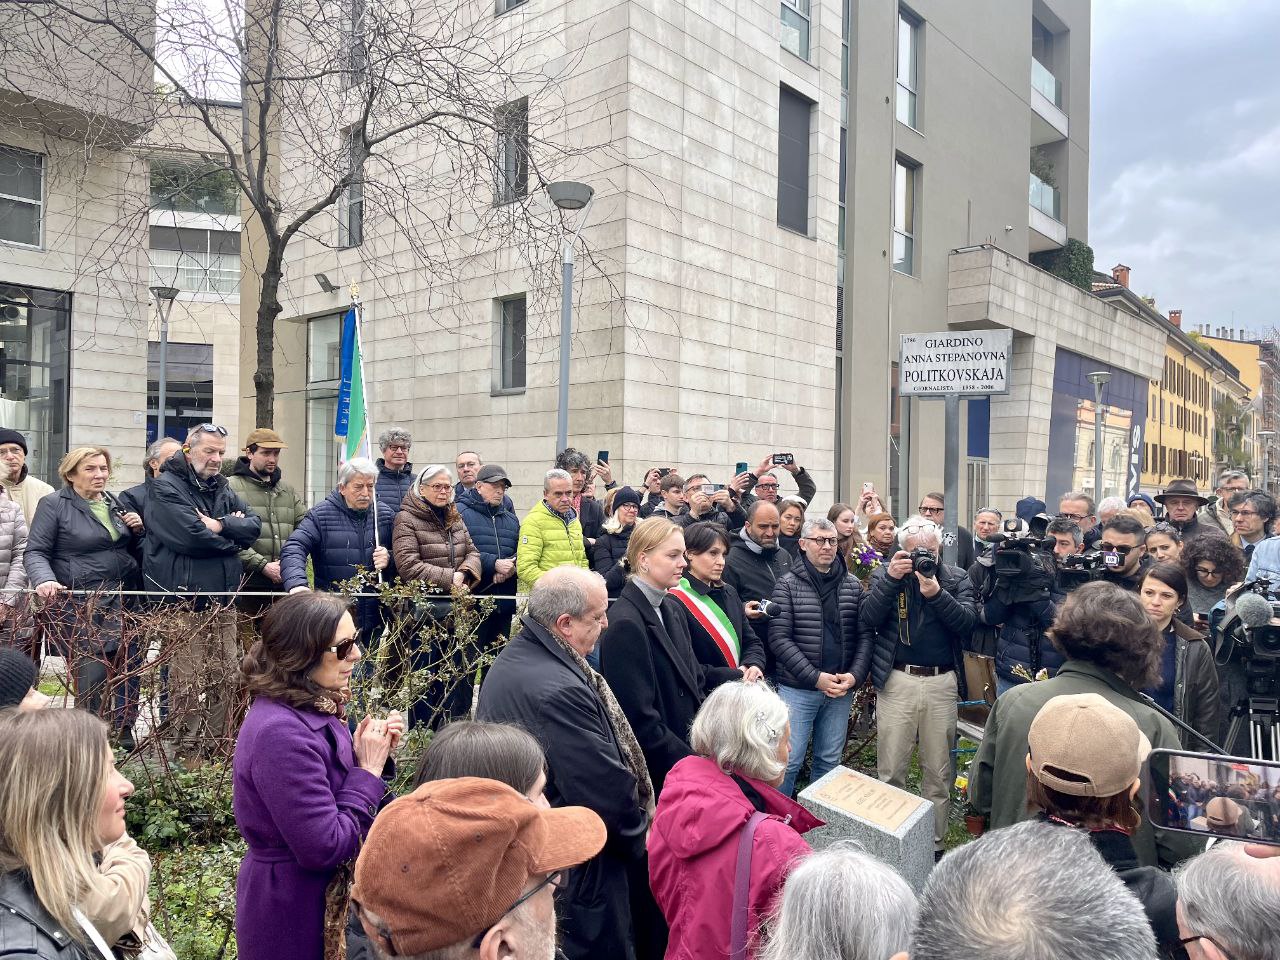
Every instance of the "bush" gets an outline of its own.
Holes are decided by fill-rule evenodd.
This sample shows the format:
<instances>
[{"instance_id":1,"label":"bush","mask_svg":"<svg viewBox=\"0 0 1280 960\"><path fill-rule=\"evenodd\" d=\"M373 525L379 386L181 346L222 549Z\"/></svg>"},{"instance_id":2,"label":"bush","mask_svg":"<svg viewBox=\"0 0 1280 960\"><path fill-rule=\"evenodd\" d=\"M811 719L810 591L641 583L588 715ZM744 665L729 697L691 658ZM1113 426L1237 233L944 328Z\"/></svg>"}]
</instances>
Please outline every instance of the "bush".
<instances>
[{"instance_id":1,"label":"bush","mask_svg":"<svg viewBox=\"0 0 1280 960\"><path fill-rule=\"evenodd\" d=\"M237 954L234 931L236 874L246 851L245 843L238 838L224 843L171 848L154 856L151 886L152 918L156 927L169 943L180 960L234 960Z\"/></svg>"},{"instance_id":2,"label":"bush","mask_svg":"<svg viewBox=\"0 0 1280 960\"><path fill-rule=\"evenodd\" d=\"M126 764L122 771L134 784L135 792L125 807L129 834L145 849L155 855L160 851L177 847L215 845L240 840L231 807L232 789L229 765L211 763L192 772L154 760Z\"/></svg>"},{"instance_id":3,"label":"bush","mask_svg":"<svg viewBox=\"0 0 1280 960\"><path fill-rule=\"evenodd\" d=\"M1033 253L1029 259L1032 264L1077 286L1086 291L1092 291L1094 264L1094 253L1091 247L1078 239L1070 238L1062 249Z\"/></svg>"}]
</instances>

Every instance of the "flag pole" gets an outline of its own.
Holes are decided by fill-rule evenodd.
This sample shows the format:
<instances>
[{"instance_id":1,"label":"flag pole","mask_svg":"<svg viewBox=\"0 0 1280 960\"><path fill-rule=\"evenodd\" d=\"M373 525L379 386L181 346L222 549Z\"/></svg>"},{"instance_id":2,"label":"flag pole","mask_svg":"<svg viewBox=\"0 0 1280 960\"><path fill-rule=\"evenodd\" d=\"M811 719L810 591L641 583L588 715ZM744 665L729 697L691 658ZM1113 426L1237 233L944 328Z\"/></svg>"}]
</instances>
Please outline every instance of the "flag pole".
<instances>
[{"instance_id":1,"label":"flag pole","mask_svg":"<svg viewBox=\"0 0 1280 960\"><path fill-rule=\"evenodd\" d=\"M365 375L365 365L362 335L363 307L359 294L359 284L352 280L349 287L353 310L355 311L355 333L362 387L362 399L365 424L366 442L371 460L374 432L374 425L370 415L369 393L371 384ZM373 513L375 550L381 547L379 527L378 502L375 477L375 489L371 506ZM377 570L379 584L383 581L382 570Z\"/></svg>"}]
</instances>

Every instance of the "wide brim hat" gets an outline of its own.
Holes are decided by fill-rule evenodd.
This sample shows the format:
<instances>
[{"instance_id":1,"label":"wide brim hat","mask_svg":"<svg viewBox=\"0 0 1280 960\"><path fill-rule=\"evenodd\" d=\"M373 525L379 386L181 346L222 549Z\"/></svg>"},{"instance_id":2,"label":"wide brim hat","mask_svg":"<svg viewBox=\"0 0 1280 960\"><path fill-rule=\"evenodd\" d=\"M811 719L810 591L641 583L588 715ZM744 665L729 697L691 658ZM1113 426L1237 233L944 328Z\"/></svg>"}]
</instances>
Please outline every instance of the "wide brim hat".
<instances>
[{"instance_id":1,"label":"wide brim hat","mask_svg":"<svg viewBox=\"0 0 1280 960\"><path fill-rule=\"evenodd\" d=\"M1189 479L1177 479L1170 483L1161 494L1154 497L1154 501L1164 505L1169 497L1190 497L1196 499L1200 505L1207 505L1211 500L1199 493L1194 482Z\"/></svg>"}]
</instances>

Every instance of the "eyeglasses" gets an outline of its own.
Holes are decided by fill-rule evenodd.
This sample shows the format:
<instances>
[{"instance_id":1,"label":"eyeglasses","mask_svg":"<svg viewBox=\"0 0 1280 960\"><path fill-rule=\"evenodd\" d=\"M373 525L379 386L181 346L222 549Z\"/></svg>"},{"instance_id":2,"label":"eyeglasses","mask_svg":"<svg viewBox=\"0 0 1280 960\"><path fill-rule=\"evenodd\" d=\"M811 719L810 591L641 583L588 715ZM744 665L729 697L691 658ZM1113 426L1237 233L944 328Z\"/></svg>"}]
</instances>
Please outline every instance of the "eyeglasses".
<instances>
[{"instance_id":1,"label":"eyeglasses","mask_svg":"<svg viewBox=\"0 0 1280 960\"><path fill-rule=\"evenodd\" d=\"M435 491L447 491L452 489L452 484L446 483L435 483L425 485L429 489Z\"/></svg>"},{"instance_id":2,"label":"eyeglasses","mask_svg":"<svg viewBox=\"0 0 1280 960\"><path fill-rule=\"evenodd\" d=\"M942 507L931 507L923 505L919 507L919 512L923 514L943 514L946 508Z\"/></svg>"},{"instance_id":3,"label":"eyeglasses","mask_svg":"<svg viewBox=\"0 0 1280 960\"><path fill-rule=\"evenodd\" d=\"M1215 577L1220 576L1220 572L1213 568L1196 565L1195 569L1195 573L1200 576L1205 577Z\"/></svg>"},{"instance_id":4,"label":"eyeglasses","mask_svg":"<svg viewBox=\"0 0 1280 960\"><path fill-rule=\"evenodd\" d=\"M536 885L517 899L507 910L503 912L502 916L512 912L539 892L545 887L550 885L557 890L561 889L565 878L563 871L558 871L549 875ZM472 949L479 949L485 935L492 929L492 925L476 935L472 943Z\"/></svg>"},{"instance_id":5,"label":"eyeglasses","mask_svg":"<svg viewBox=\"0 0 1280 960\"><path fill-rule=\"evenodd\" d=\"M1204 940L1210 943L1228 960L1232 960L1231 956L1211 937L1204 935L1193 935L1186 937L1180 938L1178 942L1184 947L1190 943L1199 940Z\"/></svg>"},{"instance_id":6,"label":"eyeglasses","mask_svg":"<svg viewBox=\"0 0 1280 960\"><path fill-rule=\"evenodd\" d=\"M339 660L344 661L348 659L353 649L356 647L358 638L353 636L334 645L329 646L325 648L326 652L333 653Z\"/></svg>"},{"instance_id":7,"label":"eyeglasses","mask_svg":"<svg viewBox=\"0 0 1280 960\"><path fill-rule=\"evenodd\" d=\"M1063 512L1056 515L1056 519L1061 519L1070 520L1077 523L1081 522L1088 518L1088 514L1081 515L1077 514Z\"/></svg>"},{"instance_id":8,"label":"eyeglasses","mask_svg":"<svg viewBox=\"0 0 1280 960\"><path fill-rule=\"evenodd\" d=\"M225 427L212 423L202 423L193 428L193 432L203 432L217 435L221 437L228 437L228 431Z\"/></svg>"},{"instance_id":9,"label":"eyeglasses","mask_svg":"<svg viewBox=\"0 0 1280 960\"><path fill-rule=\"evenodd\" d=\"M758 483L755 489L770 490L775 490L779 488L779 484L775 483Z\"/></svg>"},{"instance_id":10,"label":"eyeglasses","mask_svg":"<svg viewBox=\"0 0 1280 960\"><path fill-rule=\"evenodd\" d=\"M1258 516L1257 511L1237 509L1233 509L1228 512L1232 518L1241 517Z\"/></svg>"},{"instance_id":11,"label":"eyeglasses","mask_svg":"<svg viewBox=\"0 0 1280 960\"><path fill-rule=\"evenodd\" d=\"M804 538L820 547L834 547L838 542L838 538L823 538L809 537L811 538Z\"/></svg>"},{"instance_id":12,"label":"eyeglasses","mask_svg":"<svg viewBox=\"0 0 1280 960\"><path fill-rule=\"evenodd\" d=\"M922 533L937 533L939 529L937 525L931 522L921 524L911 524L900 528L900 532L910 536Z\"/></svg>"}]
</instances>

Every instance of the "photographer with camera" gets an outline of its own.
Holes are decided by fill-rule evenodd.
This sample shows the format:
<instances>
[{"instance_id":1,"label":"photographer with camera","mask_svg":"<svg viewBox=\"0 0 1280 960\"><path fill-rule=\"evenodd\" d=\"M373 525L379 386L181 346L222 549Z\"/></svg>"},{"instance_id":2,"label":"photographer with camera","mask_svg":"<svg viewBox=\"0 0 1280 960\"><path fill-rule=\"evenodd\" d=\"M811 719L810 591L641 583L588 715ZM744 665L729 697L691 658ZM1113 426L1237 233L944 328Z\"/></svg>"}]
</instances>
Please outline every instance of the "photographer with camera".
<instances>
[{"instance_id":1,"label":"photographer with camera","mask_svg":"<svg viewBox=\"0 0 1280 960\"><path fill-rule=\"evenodd\" d=\"M1146 530L1139 521L1129 516L1119 515L1110 520L1103 528L1097 547L1102 559L1099 579L1113 584L1131 592L1137 592L1151 562L1146 555Z\"/></svg>"},{"instance_id":2,"label":"photographer with camera","mask_svg":"<svg viewBox=\"0 0 1280 960\"><path fill-rule=\"evenodd\" d=\"M735 497L737 490L733 485L713 484L705 474L695 474L686 480L684 491L686 507L674 520L678 526L685 527L698 522L714 522L731 531L741 528L746 521L745 515Z\"/></svg>"},{"instance_id":3,"label":"photographer with camera","mask_svg":"<svg viewBox=\"0 0 1280 960\"><path fill-rule=\"evenodd\" d=\"M887 564L873 571L861 613L864 628L874 633L872 676L877 692L878 743L877 772L881 780L904 789L911 752L918 738L921 770L921 795L933 802L935 815L935 851L941 851L948 824L952 755L957 723L957 701L966 695L961 656L977 620L973 587L964 570L939 562L941 531L935 523L917 514L902 526L899 539L900 549Z\"/></svg>"},{"instance_id":4,"label":"photographer with camera","mask_svg":"<svg viewBox=\"0 0 1280 960\"><path fill-rule=\"evenodd\" d=\"M791 567L794 558L779 545L780 515L775 505L759 499L747 508L745 525L733 541L723 575L724 582L732 586L743 601L748 622L762 645L768 651L769 617L765 604L772 596L777 582ZM774 657L768 653L765 674L772 679Z\"/></svg>"},{"instance_id":5,"label":"photographer with camera","mask_svg":"<svg viewBox=\"0 0 1280 960\"><path fill-rule=\"evenodd\" d=\"M1059 599L1054 558L1045 548L1047 539L1019 533L1020 521L1011 521L997 541L992 556L975 564L971 575L976 593L981 601L982 619L986 624L999 627L995 650L997 696L1018 684L1052 675L1064 661L1045 637L1045 631L1052 623Z\"/></svg>"}]
</instances>

